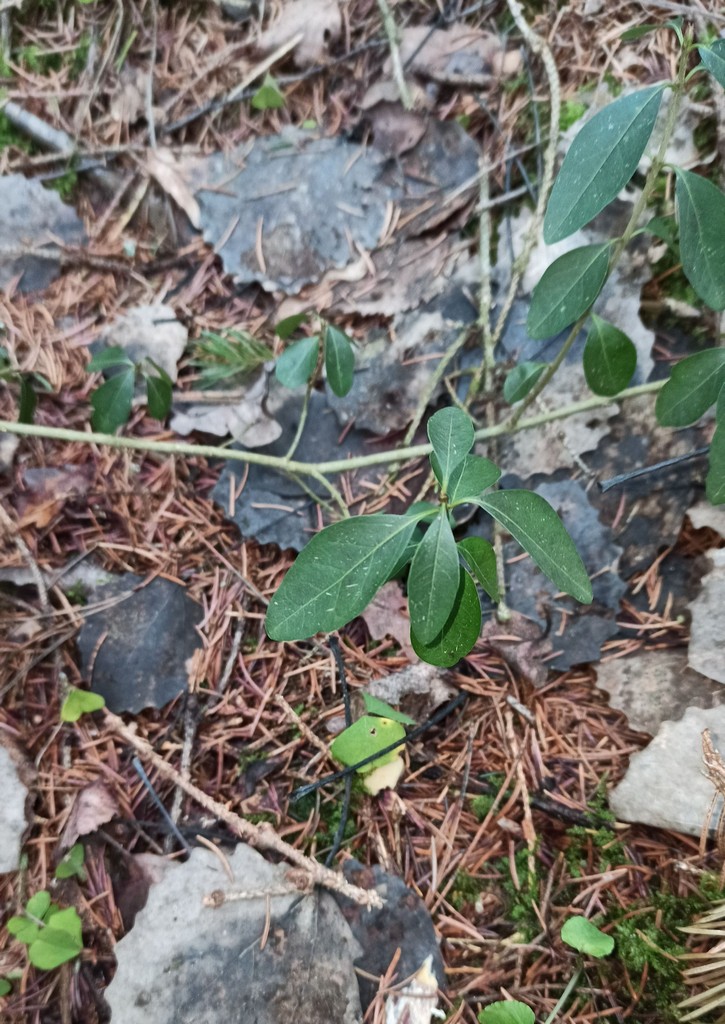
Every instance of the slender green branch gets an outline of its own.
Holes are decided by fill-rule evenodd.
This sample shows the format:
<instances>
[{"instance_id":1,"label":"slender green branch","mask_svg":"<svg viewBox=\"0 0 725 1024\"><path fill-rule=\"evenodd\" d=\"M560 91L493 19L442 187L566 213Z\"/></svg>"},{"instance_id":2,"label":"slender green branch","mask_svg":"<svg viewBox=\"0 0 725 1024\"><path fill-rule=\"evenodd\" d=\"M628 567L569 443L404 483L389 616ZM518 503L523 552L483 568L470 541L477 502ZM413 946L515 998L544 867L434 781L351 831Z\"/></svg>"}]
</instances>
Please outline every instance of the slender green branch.
<instances>
[{"instance_id":1,"label":"slender green branch","mask_svg":"<svg viewBox=\"0 0 725 1024\"><path fill-rule=\"evenodd\" d=\"M172 455L196 456L211 459L223 459L267 467L285 474L297 474L310 477L322 483L327 474L340 473L377 465L390 465L427 456L432 450L431 444L422 444L355 457L311 463L307 463L247 450L180 442L159 441L40 425L0 420L0 431L26 437L34 437L61 441L103 445L107 447ZM484 427L476 431L476 440L484 440L529 429L616 402L655 392L664 387L665 381L658 381L632 387L612 397L595 396L522 420L514 425L504 423L491 427ZM332 485L325 481L328 491Z\"/></svg>"},{"instance_id":2,"label":"slender green branch","mask_svg":"<svg viewBox=\"0 0 725 1024\"><path fill-rule=\"evenodd\" d=\"M411 110L413 105L410 90L405 79L404 71L399 48L399 35L393 14L387 0L376 0L382 17L383 24L389 47L393 76L403 107L407 110Z\"/></svg>"},{"instance_id":3,"label":"slender green branch","mask_svg":"<svg viewBox=\"0 0 725 1024\"><path fill-rule=\"evenodd\" d=\"M619 261L626 247L639 228L639 222L664 165L668 146L674 130L684 89L684 82L687 69L687 46L680 55L676 80L672 85L673 94L670 103L659 149L648 170L643 188L633 207L629 220L621 237L614 243L610 258L607 277L609 277ZM549 383L573 345L580 330L590 313L591 306L575 323L557 355L544 371L536 384L506 422L511 427L515 426L523 414L536 400Z\"/></svg>"},{"instance_id":4,"label":"slender green branch","mask_svg":"<svg viewBox=\"0 0 725 1024\"><path fill-rule=\"evenodd\" d=\"M556 153L560 127L561 95L560 81L555 59L546 41L532 30L525 18L523 8L519 0L507 0L508 6L515 23L529 48L541 58L549 84L550 104L549 136L544 155L542 179L539 186L536 208L527 232L522 251L515 260L509 285L493 332L494 344L498 342L502 334L520 282L538 238L550 192L553 184Z\"/></svg>"},{"instance_id":5,"label":"slender green branch","mask_svg":"<svg viewBox=\"0 0 725 1024\"><path fill-rule=\"evenodd\" d=\"M544 1024L551 1024L555 1020L557 1016L566 1005L572 993L575 989L578 983L582 973L582 969L578 968L570 979L564 991L551 1012L547 1017Z\"/></svg>"},{"instance_id":6,"label":"slender green branch","mask_svg":"<svg viewBox=\"0 0 725 1024\"><path fill-rule=\"evenodd\" d=\"M312 389L313 379L308 384L305 391L302 407L295 435L285 457L291 460L299 444L306 422L308 413L310 397Z\"/></svg>"},{"instance_id":7,"label":"slender green branch","mask_svg":"<svg viewBox=\"0 0 725 1024\"><path fill-rule=\"evenodd\" d=\"M409 445L416 432L436 388L444 374L445 370L458 352L463 347L469 336L470 329L467 325L446 350L439 361L421 393L412 421L404 437L404 445Z\"/></svg>"}]
</instances>

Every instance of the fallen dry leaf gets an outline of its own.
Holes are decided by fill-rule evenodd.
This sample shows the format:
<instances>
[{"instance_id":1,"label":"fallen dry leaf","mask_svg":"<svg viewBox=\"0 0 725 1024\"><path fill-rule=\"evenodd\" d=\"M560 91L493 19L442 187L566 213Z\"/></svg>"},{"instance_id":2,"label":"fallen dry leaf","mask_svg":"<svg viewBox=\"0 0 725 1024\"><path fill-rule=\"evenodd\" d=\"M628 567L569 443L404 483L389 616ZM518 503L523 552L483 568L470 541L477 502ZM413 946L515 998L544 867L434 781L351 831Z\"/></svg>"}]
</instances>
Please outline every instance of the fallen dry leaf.
<instances>
[{"instance_id":1,"label":"fallen dry leaf","mask_svg":"<svg viewBox=\"0 0 725 1024\"><path fill-rule=\"evenodd\" d=\"M410 643L410 622L407 612L407 603L398 582L392 581L383 586L362 614L373 639L379 640L389 636L396 640L405 656L413 663L417 659Z\"/></svg>"},{"instance_id":2,"label":"fallen dry leaf","mask_svg":"<svg viewBox=\"0 0 725 1024\"><path fill-rule=\"evenodd\" d=\"M119 806L113 793L102 780L97 780L79 791L76 796L60 840L60 851L64 852L70 849L80 836L84 836L96 831L100 826L108 822L119 813Z\"/></svg>"},{"instance_id":3,"label":"fallen dry leaf","mask_svg":"<svg viewBox=\"0 0 725 1024\"><path fill-rule=\"evenodd\" d=\"M367 693L400 709L420 723L425 722L431 715L435 709L452 699L456 693L455 688L446 683L441 669L415 659L409 667L372 681L367 688Z\"/></svg>"},{"instance_id":4,"label":"fallen dry leaf","mask_svg":"<svg viewBox=\"0 0 725 1024\"><path fill-rule=\"evenodd\" d=\"M551 640L545 637L544 632L536 622L512 610L510 619L505 623L500 623L494 618L489 620L485 625L482 632L482 638L496 653L500 655L513 670L518 673L534 687L541 687L546 683L548 676L548 667L542 660L553 651Z\"/></svg>"},{"instance_id":5,"label":"fallen dry leaf","mask_svg":"<svg viewBox=\"0 0 725 1024\"><path fill-rule=\"evenodd\" d=\"M297 35L301 33L302 38L293 51L293 60L298 67L304 67L319 63L327 56L328 46L339 38L342 30L342 19L337 0L289 0L282 8L281 14L275 23L261 34L256 48L263 54L267 54L286 44Z\"/></svg>"},{"instance_id":6,"label":"fallen dry leaf","mask_svg":"<svg viewBox=\"0 0 725 1024\"><path fill-rule=\"evenodd\" d=\"M188 182L185 178L182 166L173 152L165 147L149 151L146 158L146 165L149 173L161 187L173 200L179 208L185 212L192 226L199 231L201 227L201 215L199 205Z\"/></svg>"},{"instance_id":7,"label":"fallen dry leaf","mask_svg":"<svg viewBox=\"0 0 725 1024\"><path fill-rule=\"evenodd\" d=\"M92 470L72 465L59 467L26 468L21 475L23 490L17 494L16 505L21 527L34 526L41 529L47 526L54 518L68 499L85 495L89 490Z\"/></svg>"},{"instance_id":8,"label":"fallen dry leaf","mask_svg":"<svg viewBox=\"0 0 725 1024\"><path fill-rule=\"evenodd\" d=\"M494 78L516 74L521 69L522 61L518 50L507 51L500 38L492 33L459 24L431 31L429 27L422 25L405 27L401 34L400 54L403 64L414 73L441 83L484 86Z\"/></svg>"}]
</instances>

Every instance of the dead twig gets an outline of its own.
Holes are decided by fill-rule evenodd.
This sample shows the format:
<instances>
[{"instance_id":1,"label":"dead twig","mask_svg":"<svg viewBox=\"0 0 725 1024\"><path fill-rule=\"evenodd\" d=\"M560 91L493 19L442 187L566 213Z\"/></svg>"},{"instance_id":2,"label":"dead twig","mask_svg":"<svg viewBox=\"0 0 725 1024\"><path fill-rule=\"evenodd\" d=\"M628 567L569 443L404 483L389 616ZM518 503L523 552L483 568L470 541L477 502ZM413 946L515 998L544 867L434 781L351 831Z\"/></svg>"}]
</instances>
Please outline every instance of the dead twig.
<instances>
[{"instance_id":1,"label":"dead twig","mask_svg":"<svg viewBox=\"0 0 725 1024\"><path fill-rule=\"evenodd\" d=\"M364 890L347 882L341 875L319 864L285 842L266 824L252 824L209 796L191 782L182 778L178 771L158 754L147 741L139 736L117 716L109 711L105 711L106 724L135 750L151 763L158 773L182 789L204 808L226 824L228 828L246 842L258 849L276 853L307 872L312 883L337 892L366 907L383 907L383 901L377 892Z\"/></svg>"}]
</instances>

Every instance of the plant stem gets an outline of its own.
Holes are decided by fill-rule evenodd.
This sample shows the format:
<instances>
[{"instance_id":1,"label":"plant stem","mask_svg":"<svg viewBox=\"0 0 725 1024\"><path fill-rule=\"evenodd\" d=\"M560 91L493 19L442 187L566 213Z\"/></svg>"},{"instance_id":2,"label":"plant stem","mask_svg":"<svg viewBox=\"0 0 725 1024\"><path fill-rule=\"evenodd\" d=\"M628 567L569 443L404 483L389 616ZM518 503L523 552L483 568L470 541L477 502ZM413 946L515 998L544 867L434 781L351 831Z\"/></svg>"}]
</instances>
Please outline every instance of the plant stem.
<instances>
[{"instance_id":1,"label":"plant stem","mask_svg":"<svg viewBox=\"0 0 725 1024\"><path fill-rule=\"evenodd\" d=\"M631 215L622 236L614 243L607 273L607 280L619 261L624 250L638 229L641 216L648 202L658 177L664 167L667 148L674 130L677 116L684 91L684 82L687 69L688 47L685 45L680 56L676 79L672 86L672 94L662 137L658 151L651 164L642 190L633 207ZM526 409L535 401L551 380L573 345L583 324L589 316L591 306L576 321L556 357L544 371L536 384L506 422L511 426L515 426Z\"/></svg>"},{"instance_id":2,"label":"plant stem","mask_svg":"<svg viewBox=\"0 0 725 1024\"><path fill-rule=\"evenodd\" d=\"M26 437L35 437L62 441L104 445L108 447L173 455L199 456L209 459L223 459L267 467L280 472L310 476L326 486L332 495L334 488L325 478L325 474L345 472L375 465L390 465L429 455L433 447L428 443L351 458L325 461L317 463L306 463L252 451L191 443L148 440L139 438L0 420L0 431ZM504 423L491 427L484 427L475 432L476 441L515 433L620 401L659 391L667 383L663 380L635 386L611 397L595 396L522 420L515 424Z\"/></svg>"},{"instance_id":3,"label":"plant stem","mask_svg":"<svg viewBox=\"0 0 725 1024\"><path fill-rule=\"evenodd\" d=\"M577 969L569 981L564 991L549 1015L548 1015L543 1024L551 1024L556 1018L560 1011L564 1008L580 979L582 972L582 968Z\"/></svg>"},{"instance_id":4,"label":"plant stem","mask_svg":"<svg viewBox=\"0 0 725 1024\"><path fill-rule=\"evenodd\" d=\"M376 0L382 17L383 25L388 42L390 53L393 76L403 107L407 110L411 110L413 105L410 92L405 77L399 47L399 35L393 14L386 0Z\"/></svg>"}]
</instances>

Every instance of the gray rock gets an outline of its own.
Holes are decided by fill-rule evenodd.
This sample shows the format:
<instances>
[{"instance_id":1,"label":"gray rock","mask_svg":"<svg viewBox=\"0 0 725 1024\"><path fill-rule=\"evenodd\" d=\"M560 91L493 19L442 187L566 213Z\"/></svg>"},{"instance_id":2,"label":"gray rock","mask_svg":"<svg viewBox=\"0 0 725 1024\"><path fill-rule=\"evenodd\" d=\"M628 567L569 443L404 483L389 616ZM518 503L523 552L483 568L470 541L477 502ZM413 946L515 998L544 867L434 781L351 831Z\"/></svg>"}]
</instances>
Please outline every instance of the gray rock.
<instances>
[{"instance_id":1,"label":"gray rock","mask_svg":"<svg viewBox=\"0 0 725 1024\"><path fill-rule=\"evenodd\" d=\"M716 751L725 751L725 706L709 709L689 708L681 720L664 722L658 734L647 748L633 756L625 777L610 794L610 808L619 820L651 825L699 836L704 825L715 793L714 785L702 774L702 731L709 728Z\"/></svg>"},{"instance_id":2,"label":"gray rock","mask_svg":"<svg viewBox=\"0 0 725 1024\"><path fill-rule=\"evenodd\" d=\"M190 599L182 586L161 578L155 579L141 588L142 579L129 573L94 589L94 600L121 599L107 608L87 617L78 637L82 671L90 680L92 689L103 696L109 709L115 712L126 711L137 712L147 707L161 707L188 688L188 661L202 643L194 628L204 616L201 607Z\"/></svg>"},{"instance_id":3,"label":"gray rock","mask_svg":"<svg viewBox=\"0 0 725 1024\"><path fill-rule=\"evenodd\" d=\"M609 694L611 705L624 712L632 729L655 735L663 722L680 719L689 707L714 708L725 702L725 692L721 686L687 667L687 652L683 650L653 650L604 662L597 667L597 686Z\"/></svg>"},{"instance_id":4,"label":"gray rock","mask_svg":"<svg viewBox=\"0 0 725 1024\"><path fill-rule=\"evenodd\" d=\"M26 178L20 174L0 176L0 289L5 289L13 278L20 276L19 290L23 292L38 291L45 288L59 275L60 261L56 258L34 255L24 255L23 250L39 250L50 245L48 252L55 250L59 241L69 245L80 245L85 239L83 224L73 208L62 202L58 193L45 188L39 180Z\"/></svg>"},{"instance_id":5,"label":"gray rock","mask_svg":"<svg viewBox=\"0 0 725 1024\"><path fill-rule=\"evenodd\" d=\"M722 612L725 608L725 549L715 549L708 553L713 565L712 571L707 574L702 581L702 589L695 600L689 606L692 612L691 635L688 660L690 667L720 683L725 683L725 616Z\"/></svg>"},{"instance_id":6,"label":"gray rock","mask_svg":"<svg viewBox=\"0 0 725 1024\"><path fill-rule=\"evenodd\" d=\"M347 267L359 257L355 245L371 251L381 243L391 201L399 206L407 235L432 226L451 212L444 199L476 176L478 147L456 123L430 121L421 140L404 158L400 168L374 148L342 138L318 138L310 132L288 129L279 135L263 137L230 153L217 153L196 163L190 171L200 208L204 239L220 254L225 269L239 284L259 281L264 289L297 293L304 285L320 280L328 269Z\"/></svg>"},{"instance_id":7,"label":"gray rock","mask_svg":"<svg viewBox=\"0 0 725 1024\"><path fill-rule=\"evenodd\" d=\"M0 873L16 871L18 868L23 836L27 826L26 815L26 802L28 798L28 790L25 783L28 777L22 766L22 761L16 751L11 749L0 739Z\"/></svg>"},{"instance_id":8,"label":"gray rock","mask_svg":"<svg viewBox=\"0 0 725 1024\"><path fill-rule=\"evenodd\" d=\"M286 885L286 865L272 865L249 847L240 845L228 860L236 881L230 884L220 859L207 850L196 849L186 864L170 864L162 880L151 888L146 906L137 916L133 929L117 945L118 970L106 993L114 1024L289 1024L360 1024L362 1016L353 961L361 952L333 898L325 892L264 897L264 891ZM203 898L218 890L236 889L261 895L210 908L203 905Z\"/></svg>"}]
</instances>

